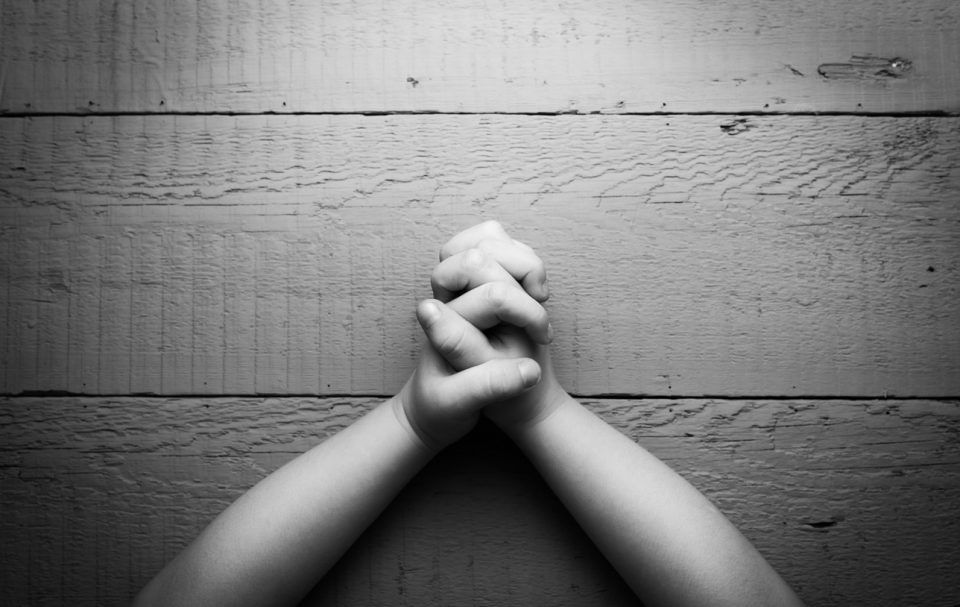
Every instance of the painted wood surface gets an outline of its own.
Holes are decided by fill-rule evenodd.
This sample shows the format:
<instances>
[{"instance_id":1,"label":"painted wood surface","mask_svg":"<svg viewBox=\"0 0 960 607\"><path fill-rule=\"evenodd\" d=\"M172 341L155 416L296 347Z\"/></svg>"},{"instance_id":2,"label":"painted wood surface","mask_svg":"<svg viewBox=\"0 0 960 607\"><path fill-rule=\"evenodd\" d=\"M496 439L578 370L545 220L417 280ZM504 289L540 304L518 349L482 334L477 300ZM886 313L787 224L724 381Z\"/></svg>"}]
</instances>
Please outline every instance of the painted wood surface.
<instances>
[{"instance_id":1,"label":"painted wood surface","mask_svg":"<svg viewBox=\"0 0 960 607\"><path fill-rule=\"evenodd\" d=\"M549 263L558 371L567 389L591 397L587 406L684 474L722 508L812 605L957 605L960 558L960 206L960 5L952 0L637 2L599 1L288 2L152 0L61 3L0 0L0 395L0 426L0 604L126 605L131 595L236 496L283 462L353 421L406 379L420 345L413 313L442 240L483 217L499 217ZM492 427L483 426L419 475L304 604L633 605L627 589L512 445Z\"/></svg>"},{"instance_id":2,"label":"painted wood surface","mask_svg":"<svg viewBox=\"0 0 960 607\"><path fill-rule=\"evenodd\" d=\"M536 0L526 2L457 0L427 3L299 0L290 2L168 0L49 2L3 1L0 16L0 113L164 112L636 112L960 112L960 7L954 0L826 2L738 0L702 1Z\"/></svg>"},{"instance_id":3,"label":"painted wood surface","mask_svg":"<svg viewBox=\"0 0 960 607\"><path fill-rule=\"evenodd\" d=\"M7 394L54 391L89 394L393 394L408 376L418 351L419 331L412 312L418 299L429 295L429 275L441 242L483 217L497 217L546 258L554 296L550 306L558 333L555 359L566 388L578 394L777 396L955 396L960 390L960 130L953 118L771 117L473 116L357 116L153 117L7 119L0 121L0 148L7 150L0 174L3 320L1 390Z\"/></svg>"},{"instance_id":4,"label":"painted wood surface","mask_svg":"<svg viewBox=\"0 0 960 607\"><path fill-rule=\"evenodd\" d=\"M589 400L586 406L670 464L718 504L812 605L952 605L960 601L955 575L960 556L960 403L955 401L659 400ZM236 496L275 467L345 426L379 401L372 399L9 398L0 401L0 476L2 480L0 588L23 604L121 604ZM634 605L628 591L514 446L492 426L482 425L472 436L438 457L416 478L317 589L308 605L505 604Z\"/></svg>"}]
</instances>

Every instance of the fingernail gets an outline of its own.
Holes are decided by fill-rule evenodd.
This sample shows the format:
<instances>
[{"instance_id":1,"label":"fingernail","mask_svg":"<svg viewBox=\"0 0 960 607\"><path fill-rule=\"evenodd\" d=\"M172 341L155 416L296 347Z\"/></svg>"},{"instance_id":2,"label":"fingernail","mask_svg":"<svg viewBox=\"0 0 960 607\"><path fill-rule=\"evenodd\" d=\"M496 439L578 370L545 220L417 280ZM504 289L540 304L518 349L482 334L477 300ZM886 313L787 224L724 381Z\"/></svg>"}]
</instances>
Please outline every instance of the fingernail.
<instances>
[{"instance_id":1,"label":"fingernail","mask_svg":"<svg viewBox=\"0 0 960 607\"><path fill-rule=\"evenodd\" d=\"M548 299L550 295L549 287L547 282L545 280L541 285L541 289L542 297L544 301Z\"/></svg>"},{"instance_id":2,"label":"fingernail","mask_svg":"<svg viewBox=\"0 0 960 607\"><path fill-rule=\"evenodd\" d=\"M555 334L551 323L548 323L547 332L547 342L551 344L554 339Z\"/></svg>"},{"instance_id":3,"label":"fingernail","mask_svg":"<svg viewBox=\"0 0 960 607\"><path fill-rule=\"evenodd\" d=\"M431 301L426 301L421 307L421 316L423 321L430 324L438 320L441 314L440 310L436 304Z\"/></svg>"},{"instance_id":4,"label":"fingernail","mask_svg":"<svg viewBox=\"0 0 960 607\"><path fill-rule=\"evenodd\" d=\"M524 360L519 363L518 368L525 387L530 387L536 385L540 380L540 368L533 360Z\"/></svg>"}]
</instances>

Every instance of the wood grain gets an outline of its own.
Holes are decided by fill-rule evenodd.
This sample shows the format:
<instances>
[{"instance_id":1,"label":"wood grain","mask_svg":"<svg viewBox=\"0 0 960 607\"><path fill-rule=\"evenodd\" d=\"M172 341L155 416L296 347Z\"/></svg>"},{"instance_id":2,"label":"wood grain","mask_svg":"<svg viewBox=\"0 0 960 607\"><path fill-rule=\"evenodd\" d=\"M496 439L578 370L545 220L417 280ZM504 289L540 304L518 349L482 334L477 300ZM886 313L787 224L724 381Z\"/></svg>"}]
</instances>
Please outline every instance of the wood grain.
<instances>
[{"instance_id":1,"label":"wood grain","mask_svg":"<svg viewBox=\"0 0 960 607\"><path fill-rule=\"evenodd\" d=\"M405 116L152 116L0 120L0 242L2 393L57 391L87 394L393 394L408 376L419 349L419 331L412 312L418 299L429 295L428 278L441 242L482 218L497 217L545 258L554 295L549 305L558 332L554 359L565 387L578 394L777 396L956 396L960 391L960 130L955 119L838 117Z\"/></svg>"},{"instance_id":2,"label":"wood grain","mask_svg":"<svg viewBox=\"0 0 960 607\"><path fill-rule=\"evenodd\" d=\"M421 348L413 312L443 239L482 218L497 217L548 261L557 339L553 356L563 384L605 419L679 470L724 510L811 605L960 605L960 403L960 323L960 4L952 0L859 0L855 2L538 0L348 1L161 0L68 2L0 2L0 395L0 429L0 604L125 606L133 593L241 492L284 462L353 421L404 382ZM513 445L491 426L485 425L425 468L303 604L308 605L634 605L628 590Z\"/></svg>"},{"instance_id":3,"label":"wood grain","mask_svg":"<svg viewBox=\"0 0 960 607\"><path fill-rule=\"evenodd\" d=\"M597 0L510 2L506 1L448 0L426 4L409 1L289 2L162 0L45 3L4 0L0 9L0 113L194 112L634 112L960 112L960 9L954 0L862 0L852 3L738 0L708 3L690 0L676 2Z\"/></svg>"},{"instance_id":4,"label":"wood grain","mask_svg":"<svg viewBox=\"0 0 960 607\"><path fill-rule=\"evenodd\" d=\"M681 472L723 510L812 605L956 604L960 599L953 577L960 563L960 407L957 402L883 400L879 401L623 400L589 400L586 406ZM86 398L9 398L0 400L0 536L0 586L10 604L122 604L235 497L274 468L351 422L378 402L374 399ZM330 605L480 604L633 605L627 589L513 445L491 426L485 426L433 461L407 488L318 587L307 604Z\"/></svg>"}]
</instances>

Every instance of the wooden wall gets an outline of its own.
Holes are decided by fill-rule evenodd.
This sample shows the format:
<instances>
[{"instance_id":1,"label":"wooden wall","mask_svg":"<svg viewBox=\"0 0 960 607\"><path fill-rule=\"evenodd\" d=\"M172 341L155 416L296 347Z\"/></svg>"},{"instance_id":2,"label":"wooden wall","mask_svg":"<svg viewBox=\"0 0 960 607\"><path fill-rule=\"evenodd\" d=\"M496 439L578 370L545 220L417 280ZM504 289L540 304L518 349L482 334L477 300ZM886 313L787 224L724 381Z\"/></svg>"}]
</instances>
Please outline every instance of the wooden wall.
<instances>
[{"instance_id":1,"label":"wooden wall","mask_svg":"<svg viewBox=\"0 0 960 607\"><path fill-rule=\"evenodd\" d=\"M3 0L0 11L0 593L10 605L122 604L232 499L278 465L344 426L400 387L415 362L420 342L412 307L425 295L439 243L482 218L497 218L547 259L557 337L553 355L563 384L598 414L678 469L727 513L811 605L955 605L960 603L960 116L960 7L953 0L826 2L731 0L708 2L601 1L284 2L169 0L42 2ZM632 605L630 593L510 442L484 424L419 475L305 602L320 605L480 604Z\"/></svg>"}]
</instances>

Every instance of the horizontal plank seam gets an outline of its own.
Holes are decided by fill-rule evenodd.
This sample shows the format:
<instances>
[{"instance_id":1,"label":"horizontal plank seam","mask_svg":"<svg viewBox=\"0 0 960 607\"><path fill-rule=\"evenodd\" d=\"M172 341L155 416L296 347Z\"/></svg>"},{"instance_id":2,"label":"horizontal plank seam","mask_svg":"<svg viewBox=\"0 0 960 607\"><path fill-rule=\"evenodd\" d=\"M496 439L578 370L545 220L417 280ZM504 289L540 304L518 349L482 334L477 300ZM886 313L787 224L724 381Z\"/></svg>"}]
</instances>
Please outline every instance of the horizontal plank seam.
<instances>
[{"instance_id":1,"label":"horizontal plank seam","mask_svg":"<svg viewBox=\"0 0 960 607\"><path fill-rule=\"evenodd\" d=\"M693 116L745 116L754 117L805 116L877 117L884 118L911 117L959 117L960 113L941 110L886 112L854 111L787 111L783 112L750 110L746 111L704 111L682 112L655 111L645 112L616 112L567 110L557 111L481 111L399 110L358 110L354 111L170 111L156 112L152 111L48 112L0 112L0 118L94 117L141 117L164 116L368 116L438 115L459 116L529 116L538 117L593 116L597 115L610 116L674 117Z\"/></svg>"},{"instance_id":2,"label":"horizontal plank seam","mask_svg":"<svg viewBox=\"0 0 960 607\"><path fill-rule=\"evenodd\" d=\"M960 395L934 396L910 395L902 396L890 394L864 395L812 395L806 394L788 395L740 394L735 395L721 394L685 394L671 395L632 393L600 393L598 394L570 394L574 399L593 400L625 400L632 399L655 400L693 400L697 399L722 400L761 400L784 401L806 400L827 401L874 401L878 400L915 401L940 401L945 402L960 401ZM138 393L84 393L64 391L25 391L17 393L0 393L0 398L149 398L172 399L226 399L301 398L344 399L349 398L362 399L391 399L395 394L345 393L317 394L307 393L233 393L213 394L191 393L172 393L166 394L142 392Z\"/></svg>"}]
</instances>

